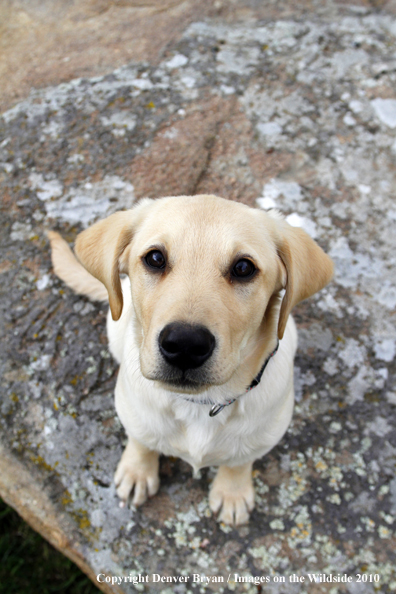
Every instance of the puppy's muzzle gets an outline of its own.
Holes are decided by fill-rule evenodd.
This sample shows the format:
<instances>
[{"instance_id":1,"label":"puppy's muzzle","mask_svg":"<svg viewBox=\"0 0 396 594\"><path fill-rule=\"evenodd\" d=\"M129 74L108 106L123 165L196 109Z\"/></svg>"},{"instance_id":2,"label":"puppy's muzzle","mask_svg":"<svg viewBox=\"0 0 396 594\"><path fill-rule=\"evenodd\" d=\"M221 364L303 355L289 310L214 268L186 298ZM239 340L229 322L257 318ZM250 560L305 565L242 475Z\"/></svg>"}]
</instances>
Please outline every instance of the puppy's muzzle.
<instances>
[{"instance_id":1,"label":"puppy's muzzle","mask_svg":"<svg viewBox=\"0 0 396 594\"><path fill-rule=\"evenodd\" d=\"M179 369L184 372L189 369L195 369L202 366L211 356L215 347L215 338L209 330L203 326L186 324L179 322L173 322L164 327L159 336L159 349L162 355L168 364Z\"/></svg>"}]
</instances>

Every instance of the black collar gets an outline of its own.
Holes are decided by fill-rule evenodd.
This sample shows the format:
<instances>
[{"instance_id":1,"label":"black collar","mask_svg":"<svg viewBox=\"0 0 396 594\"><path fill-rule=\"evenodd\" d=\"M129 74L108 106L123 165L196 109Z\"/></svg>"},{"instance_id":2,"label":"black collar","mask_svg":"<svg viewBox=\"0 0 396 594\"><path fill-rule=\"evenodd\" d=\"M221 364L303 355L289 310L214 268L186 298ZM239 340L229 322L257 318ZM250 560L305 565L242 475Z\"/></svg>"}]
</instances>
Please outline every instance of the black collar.
<instances>
[{"instance_id":1,"label":"black collar","mask_svg":"<svg viewBox=\"0 0 396 594\"><path fill-rule=\"evenodd\" d=\"M268 364L270 359L275 355L278 350L279 346L279 340L275 349L270 354L265 361L259 372L248 387L246 388L245 392L248 392L256 387L260 382L264 372ZM213 417L220 413L225 407L231 404L237 400L237 398L234 398L224 404L220 405L220 404L213 405L209 413L209 416Z\"/></svg>"}]
</instances>

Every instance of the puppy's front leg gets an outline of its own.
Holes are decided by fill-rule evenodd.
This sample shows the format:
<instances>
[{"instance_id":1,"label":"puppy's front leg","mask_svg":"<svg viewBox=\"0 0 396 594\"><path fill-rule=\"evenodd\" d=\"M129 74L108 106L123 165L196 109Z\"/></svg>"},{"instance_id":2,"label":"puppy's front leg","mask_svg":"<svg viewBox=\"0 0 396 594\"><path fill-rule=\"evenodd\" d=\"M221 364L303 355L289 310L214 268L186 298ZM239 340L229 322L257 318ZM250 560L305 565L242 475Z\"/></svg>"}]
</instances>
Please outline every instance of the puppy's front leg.
<instances>
[{"instance_id":1,"label":"puppy's front leg","mask_svg":"<svg viewBox=\"0 0 396 594\"><path fill-rule=\"evenodd\" d=\"M132 504L138 506L142 504L146 501L147 497L155 495L159 487L159 455L157 452L150 450L129 436L127 445L123 453L117 468L114 479L117 489L117 494L121 500L121 506L124 506L133 490L133 495Z\"/></svg>"},{"instance_id":2,"label":"puppy's front leg","mask_svg":"<svg viewBox=\"0 0 396 594\"><path fill-rule=\"evenodd\" d=\"M215 513L222 509L217 519L227 524L239 525L247 522L249 518L249 512L253 510L254 506L254 491L252 477L252 463L248 463L244 465L232 467L224 466L220 466L211 487L209 497L209 503L211 510Z\"/></svg>"}]
</instances>

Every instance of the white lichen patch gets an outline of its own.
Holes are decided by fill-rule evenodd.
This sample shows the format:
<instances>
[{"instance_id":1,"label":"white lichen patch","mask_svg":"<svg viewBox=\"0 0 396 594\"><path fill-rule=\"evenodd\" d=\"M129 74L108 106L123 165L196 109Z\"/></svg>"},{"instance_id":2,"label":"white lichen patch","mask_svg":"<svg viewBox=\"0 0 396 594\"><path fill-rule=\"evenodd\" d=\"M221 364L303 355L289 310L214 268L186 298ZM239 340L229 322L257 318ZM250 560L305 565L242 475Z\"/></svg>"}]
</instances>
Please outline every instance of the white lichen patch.
<instances>
[{"instance_id":1,"label":"white lichen patch","mask_svg":"<svg viewBox=\"0 0 396 594\"><path fill-rule=\"evenodd\" d=\"M45 207L47 212L47 216L65 221L72 224L79 223L87 226L99 218L102 218L118 210L125 208L131 208L134 201L134 190L132 184L124 181L117 176L106 176L102 181L93 183L88 181L80 185L76 188L72 188L60 197L56 199L45 201Z\"/></svg>"},{"instance_id":2,"label":"white lichen patch","mask_svg":"<svg viewBox=\"0 0 396 594\"><path fill-rule=\"evenodd\" d=\"M281 531L285 530L285 526L283 520L278 518L279 519L272 520L269 525L272 530L277 530Z\"/></svg>"},{"instance_id":3,"label":"white lichen patch","mask_svg":"<svg viewBox=\"0 0 396 594\"><path fill-rule=\"evenodd\" d=\"M393 533L392 532L390 529L384 526L379 526L378 529L378 534L381 539L387 539L391 538Z\"/></svg>"},{"instance_id":4,"label":"white lichen patch","mask_svg":"<svg viewBox=\"0 0 396 594\"><path fill-rule=\"evenodd\" d=\"M34 233L32 230L32 225L29 223L17 222L13 223L10 236L12 241L25 241L33 237Z\"/></svg>"},{"instance_id":5,"label":"white lichen patch","mask_svg":"<svg viewBox=\"0 0 396 594\"><path fill-rule=\"evenodd\" d=\"M366 349L363 345L359 345L358 341L352 338L345 340L345 345L343 349L339 351L338 355L342 360L347 367L352 368L361 365L365 361L366 355Z\"/></svg>"},{"instance_id":6,"label":"white lichen patch","mask_svg":"<svg viewBox=\"0 0 396 594\"><path fill-rule=\"evenodd\" d=\"M290 465L291 475L289 480L280 485L278 493L278 498L279 506L272 510L272 513L282 516L284 515L286 509L292 507L295 502L299 500L302 495L307 491L309 484L306 478L306 474L307 466L305 456L300 451L297 455L296 459L290 461Z\"/></svg>"},{"instance_id":7,"label":"white lichen patch","mask_svg":"<svg viewBox=\"0 0 396 594\"><path fill-rule=\"evenodd\" d=\"M375 113L381 122L387 126L391 128L396 128L396 99L387 99L377 98L371 102L372 107L373 106Z\"/></svg>"},{"instance_id":8,"label":"white lichen patch","mask_svg":"<svg viewBox=\"0 0 396 594\"><path fill-rule=\"evenodd\" d=\"M52 285L52 280L50 276L48 274L44 274L41 278L36 281L36 286L39 291L45 290L47 288Z\"/></svg>"},{"instance_id":9,"label":"white lichen patch","mask_svg":"<svg viewBox=\"0 0 396 594\"><path fill-rule=\"evenodd\" d=\"M374 296L375 300L379 303L387 308L387 309L392 311L396 306L396 286L390 283L391 282L386 278L379 290Z\"/></svg>"},{"instance_id":10,"label":"white lichen patch","mask_svg":"<svg viewBox=\"0 0 396 594\"><path fill-rule=\"evenodd\" d=\"M110 117L104 116L100 118L102 125L112 128L112 133L116 136L124 136L127 131L129 132L135 129L136 123L136 115L126 112L117 112L109 116Z\"/></svg>"},{"instance_id":11,"label":"white lichen patch","mask_svg":"<svg viewBox=\"0 0 396 594\"><path fill-rule=\"evenodd\" d=\"M377 342L374 346L374 350L376 358L383 361L388 362L392 361L394 359L396 352L396 341L391 338L385 338Z\"/></svg>"},{"instance_id":12,"label":"white lichen patch","mask_svg":"<svg viewBox=\"0 0 396 594\"><path fill-rule=\"evenodd\" d=\"M368 517L363 516L365 517L361 517L360 521L364 526L367 532L374 532L375 528L375 521Z\"/></svg>"},{"instance_id":13,"label":"white lichen patch","mask_svg":"<svg viewBox=\"0 0 396 594\"><path fill-rule=\"evenodd\" d=\"M283 204L292 209L302 198L301 186L295 182L289 182L273 178L270 182L266 183L263 188L263 198L273 200L276 205L278 199L283 198Z\"/></svg>"},{"instance_id":14,"label":"white lichen patch","mask_svg":"<svg viewBox=\"0 0 396 594\"><path fill-rule=\"evenodd\" d=\"M255 561L255 566L270 575L273 575L278 572L280 568L286 569L290 563L289 559L285 556L280 554L281 553L282 543L279 541L274 543L269 546L259 546L250 548L248 551Z\"/></svg>"},{"instance_id":15,"label":"white lichen patch","mask_svg":"<svg viewBox=\"0 0 396 594\"><path fill-rule=\"evenodd\" d=\"M197 527L193 524L200 522L200 518L195 508L191 507L186 513L179 512L176 517L176 520L172 521L165 521L165 525L174 531L171 534L177 548L188 546L192 548L196 548L195 540L191 538L193 534L195 534Z\"/></svg>"},{"instance_id":16,"label":"white lichen patch","mask_svg":"<svg viewBox=\"0 0 396 594\"><path fill-rule=\"evenodd\" d=\"M261 479L259 475L254 473L253 476L255 487L255 493L257 497L258 495L260 499L269 492L269 486L263 481Z\"/></svg>"},{"instance_id":17,"label":"white lichen patch","mask_svg":"<svg viewBox=\"0 0 396 594\"><path fill-rule=\"evenodd\" d=\"M385 417L377 416L372 422L367 425L367 431L381 437L388 434L393 430L393 426L389 424L388 420Z\"/></svg>"},{"instance_id":18,"label":"white lichen patch","mask_svg":"<svg viewBox=\"0 0 396 594\"><path fill-rule=\"evenodd\" d=\"M330 503L337 505L340 505L341 503L341 499L338 493L335 493L328 496L327 499Z\"/></svg>"},{"instance_id":19,"label":"white lichen patch","mask_svg":"<svg viewBox=\"0 0 396 594\"><path fill-rule=\"evenodd\" d=\"M33 357L33 359L30 364L30 368L34 371L43 371L47 369L49 367L52 356L51 354L43 354L38 357Z\"/></svg>"},{"instance_id":20,"label":"white lichen patch","mask_svg":"<svg viewBox=\"0 0 396 594\"><path fill-rule=\"evenodd\" d=\"M312 533L312 522L307 506L301 506L297 513L294 517L294 525L291 529L287 537L287 541L290 548L294 549L298 546L303 546L305 547L311 545Z\"/></svg>"},{"instance_id":21,"label":"white lichen patch","mask_svg":"<svg viewBox=\"0 0 396 594\"><path fill-rule=\"evenodd\" d=\"M177 54L173 56L173 58L165 63L166 68L170 69L179 68L187 64L188 63L188 59L185 55L181 54Z\"/></svg>"},{"instance_id":22,"label":"white lichen patch","mask_svg":"<svg viewBox=\"0 0 396 594\"><path fill-rule=\"evenodd\" d=\"M273 136L278 135L282 133L282 127L275 121L270 121L272 122L260 123L257 125L257 129L264 137L269 136Z\"/></svg>"},{"instance_id":23,"label":"white lichen patch","mask_svg":"<svg viewBox=\"0 0 396 594\"><path fill-rule=\"evenodd\" d=\"M55 179L49 179L45 180L42 174L34 172L32 172L29 176L30 185L33 190L37 190L37 196L40 200L45 201L53 199L58 198L62 195L63 191L63 187L59 180Z\"/></svg>"}]
</instances>

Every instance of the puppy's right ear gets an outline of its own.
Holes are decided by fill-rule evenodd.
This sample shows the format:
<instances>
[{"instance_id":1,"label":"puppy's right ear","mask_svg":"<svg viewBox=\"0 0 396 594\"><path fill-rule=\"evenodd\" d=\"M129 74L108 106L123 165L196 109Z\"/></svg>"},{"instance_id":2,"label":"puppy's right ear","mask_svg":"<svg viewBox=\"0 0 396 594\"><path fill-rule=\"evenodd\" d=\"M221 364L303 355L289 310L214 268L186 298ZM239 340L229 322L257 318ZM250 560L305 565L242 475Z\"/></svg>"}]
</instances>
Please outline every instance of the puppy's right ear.
<instances>
[{"instance_id":1,"label":"puppy's right ear","mask_svg":"<svg viewBox=\"0 0 396 594\"><path fill-rule=\"evenodd\" d=\"M126 262L126 251L132 240L135 232L150 205L154 201L146 199L130 210L117 212L105 219L96 223L78 235L75 244L75 252L78 259L88 272L103 283L108 291L110 308L113 320L119 320L123 307L123 301L120 277L120 272L126 272L122 265Z\"/></svg>"}]
</instances>

